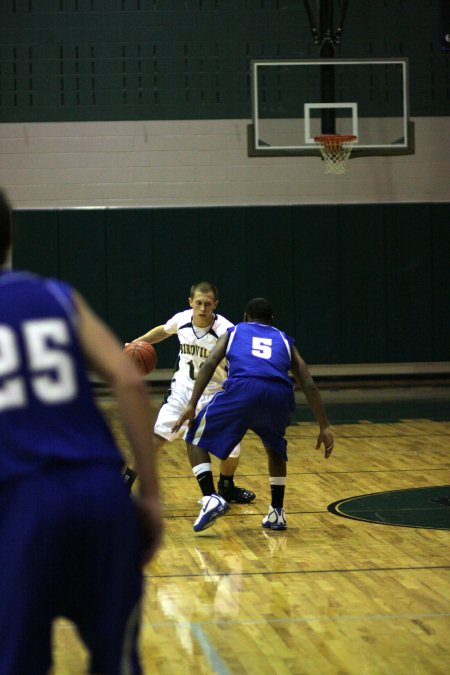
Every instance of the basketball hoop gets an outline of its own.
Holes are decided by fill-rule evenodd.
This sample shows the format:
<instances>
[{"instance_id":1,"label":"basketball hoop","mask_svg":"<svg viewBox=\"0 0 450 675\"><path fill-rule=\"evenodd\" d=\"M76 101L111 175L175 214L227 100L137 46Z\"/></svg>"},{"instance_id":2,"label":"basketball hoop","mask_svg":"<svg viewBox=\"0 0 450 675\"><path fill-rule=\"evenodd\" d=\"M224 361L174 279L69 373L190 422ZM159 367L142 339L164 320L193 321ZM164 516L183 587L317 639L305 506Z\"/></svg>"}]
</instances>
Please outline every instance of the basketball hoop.
<instances>
[{"instance_id":1,"label":"basketball hoop","mask_svg":"<svg viewBox=\"0 0 450 675\"><path fill-rule=\"evenodd\" d=\"M318 143L321 155L325 163L325 173L338 175L345 174L347 170L346 164L351 152L357 137L353 135L345 135L332 134L328 135L320 135L314 137L315 142Z\"/></svg>"}]
</instances>

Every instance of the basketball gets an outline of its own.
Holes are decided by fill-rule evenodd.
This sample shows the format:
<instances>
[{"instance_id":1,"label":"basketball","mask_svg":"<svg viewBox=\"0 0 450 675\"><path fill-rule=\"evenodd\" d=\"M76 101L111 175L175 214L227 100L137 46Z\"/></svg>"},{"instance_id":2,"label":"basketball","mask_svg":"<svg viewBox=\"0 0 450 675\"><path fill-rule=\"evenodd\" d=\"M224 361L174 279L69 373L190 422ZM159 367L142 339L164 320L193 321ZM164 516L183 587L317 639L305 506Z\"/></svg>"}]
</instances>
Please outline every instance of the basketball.
<instances>
[{"instance_id":1,"label":"basketball","mask_svg":"<svg viewBox=\"0 0 450 675\"><path fill-rule=\"evenodd\" d=\"M152 345L145 341L138 341L130 343L124 347L124 351L132 360L142 375L146 375L152 372L155 368L157 364L157 356L156 351Z\"/></svg>"}]
</instances>

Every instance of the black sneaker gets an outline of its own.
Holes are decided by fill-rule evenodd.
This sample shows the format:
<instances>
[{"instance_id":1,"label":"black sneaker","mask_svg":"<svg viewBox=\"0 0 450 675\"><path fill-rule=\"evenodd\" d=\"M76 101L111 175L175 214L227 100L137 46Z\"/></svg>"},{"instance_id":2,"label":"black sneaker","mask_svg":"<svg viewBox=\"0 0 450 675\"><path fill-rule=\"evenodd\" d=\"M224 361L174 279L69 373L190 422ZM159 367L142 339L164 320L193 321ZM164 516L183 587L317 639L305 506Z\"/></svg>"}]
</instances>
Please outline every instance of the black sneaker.
<instances>
[{"instance_id":1,"label":"black sneaker","mask_svg":"<svg viewBox=\"0 0 450 675\"><path fill-rule=\"evenodd\" d=\"M230 486L226 488L222 488L219 483L218 492L228 503L233 502L243 504L252 502L256 496L254 492L245 489L234 485Z\"/></svg>"}]
</instances>

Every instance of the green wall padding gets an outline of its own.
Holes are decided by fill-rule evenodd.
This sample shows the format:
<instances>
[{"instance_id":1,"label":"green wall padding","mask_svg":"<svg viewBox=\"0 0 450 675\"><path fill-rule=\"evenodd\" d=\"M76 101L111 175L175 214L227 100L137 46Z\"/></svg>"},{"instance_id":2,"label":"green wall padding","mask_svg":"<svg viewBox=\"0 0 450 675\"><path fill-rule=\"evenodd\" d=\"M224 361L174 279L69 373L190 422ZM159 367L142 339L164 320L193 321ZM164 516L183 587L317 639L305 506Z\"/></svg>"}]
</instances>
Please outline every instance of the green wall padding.
<instances>
[{"instance_id":1,"label":"green wall padding","mask_svg":"<svg viewBox=\"0 0 450 675\"><path fill-rule=\"evenodd\" d=\"M151 210L133 209L114 209L107 212L106 247L106 276L108 292L108 320L124 341L130 341L147 331L154 316L155 294L155 265L153 239L153 214Z\"/></svg>"},{"instance_id":2,"label":"green wall padding","mask_svg":"<svg viewBox=\"0 0 450 675\"><path fill-rule=\"evenodd\" d=\"M59 276L64 279L75 280L77 288L84 296L88 297L94 309L103 316L108 317L108 293L106 285L106 259L105 236L106 220L104 211L88 210L59 210L58 255L58 262Z\"/></svg>"},{"instance_id":3,"label":"green wall padding","mask_svg":"<svg viewBox=\"0 0 450 675\"><path fill-rule=\"evenodd\" d=\"M388 346L387 341L387 304L384 213L382 205L373 205L369 208L359 205L353 205L346 209L337 209L340 253L339 296L342 300L340 310L340 357L343 363L364 362L381 362L385 360Z\"/></svg>"},{"instance_id":4,"label":"green wall padding","mask_svg":"<svg viewBox=\"0 0 450 675\"><path fill-rule=\"evenodd\" d=\"M339 254L337 222L337 208L333 206L326 208L315 206L300 207L296 205L293 209L293 223L294 245L292 255L295 255L295 271L293 280L295 297L296 334L302 354L320 355L322 363L340 363L340 332L339 319L341 311L341 299L339 291Z\"/></svg>"},{"instance_id":5,"label":"green wall padding","mask_svg":"<svg viewBox=\"0 0 450 675\"><path fill-rule=\"evenodd\" d=\"M252 296L266 296L272 301L277 325L295 337L303 357L310 363L363 363L449 360L450 328L450 203L418 204L150 209L68 209L56 211L18 211L14 213L15 232L14 267L27 268L37 273L63 278L75 285L124 342L137 337L154 326L165 322L172 314L186 307L191 283L205 279L218 285L220 297L219 311L235 322L242 321L244 306ZM158 346L159 367L172 368L177 351L175 338Z\"/></svg>"},{"instance_id":6,"label":"green wall padding","mask_svg":"<svg viewBox=\"0 0 450 675\"><path fill-rule=\"evenodd\" d=\"M404 353L408 352L408 360L415 361L420 359L425 361L432 360L433 356L432 331L433 331L431 234L430 219L430 209L428 205L412 204L408 205L392 205L389 210L391 216L396 222L396 227L386 228L387 298L387 352L389 361L398 361L405 360Z\"/></svg>"},{"instance_id":7,"label":"green wall padding","mask_svg":"<svg viewBox=\"0 0 450 675\"><path fill-rule=\"evenodd\" d=\"M432 306L433 310L432 325L433 334L432 340L434 350L433 359L444 361L449 359L450 331L450 294L449 235L450 225L448 204L432 204L430 209L431 213L431 236L432 258L431 263L432 289Z\"/></svg>"},{"instance_id":8,"label":"green wall padding","mask_svg":"<svg viewBox=\"0 0 450 675\"><path fill-rule=\"evenodd\" d=\"M59 211L19 211L14 214L13 262L14 266L34 271L45 276L59 277Z\"/></svg>"}]
</instances>

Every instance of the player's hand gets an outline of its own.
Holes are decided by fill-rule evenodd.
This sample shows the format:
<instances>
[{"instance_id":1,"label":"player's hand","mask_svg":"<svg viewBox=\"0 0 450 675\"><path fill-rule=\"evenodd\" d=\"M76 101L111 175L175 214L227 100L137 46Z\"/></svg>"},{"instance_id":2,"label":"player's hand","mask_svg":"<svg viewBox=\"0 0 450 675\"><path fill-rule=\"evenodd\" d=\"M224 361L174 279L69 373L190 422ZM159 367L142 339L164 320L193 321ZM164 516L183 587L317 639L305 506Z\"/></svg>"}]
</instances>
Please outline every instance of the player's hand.
<instances>
[{"instance_id":1,"label":"player's hand","mask_svg":"<svg viewBox=\"0 0 450 675\"><path fill-rule=\"evenodd\" d=\"M320 449L322 442L324 445L325 450L324 453L324 457L327 458L330 456L334 447L334 441L333 434L328 426L320 431L319 435L317 440L316 449Z\"/></svg>"},{"instance_id":2,"label":"player's hand","mask_svg":"<svg viewBox=\"0 0 450 675\"><path fill-rule=\"evenodd\" d=\"M172 432L178 432L185 422L188 421L189 426L190 426L195 417L195 408L191 404L187 404L182 412L179 417L177 421L172 428Z\"/></svg>"}]
</instances>

